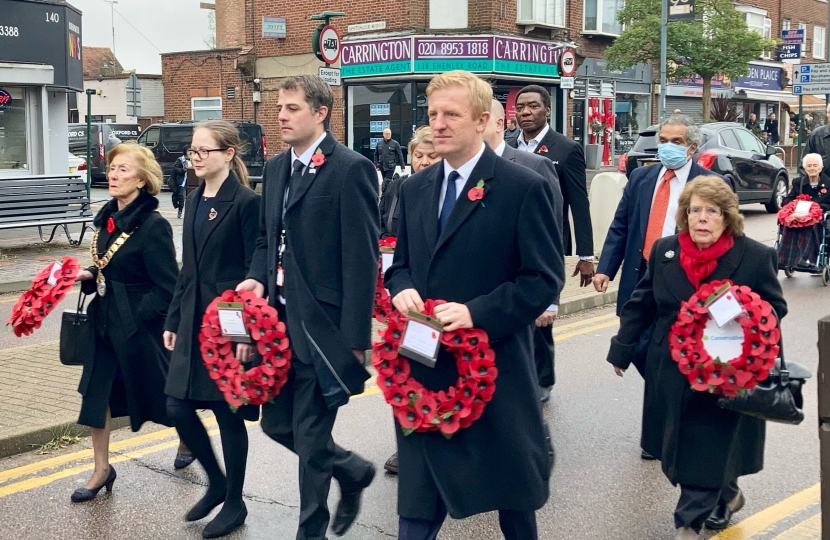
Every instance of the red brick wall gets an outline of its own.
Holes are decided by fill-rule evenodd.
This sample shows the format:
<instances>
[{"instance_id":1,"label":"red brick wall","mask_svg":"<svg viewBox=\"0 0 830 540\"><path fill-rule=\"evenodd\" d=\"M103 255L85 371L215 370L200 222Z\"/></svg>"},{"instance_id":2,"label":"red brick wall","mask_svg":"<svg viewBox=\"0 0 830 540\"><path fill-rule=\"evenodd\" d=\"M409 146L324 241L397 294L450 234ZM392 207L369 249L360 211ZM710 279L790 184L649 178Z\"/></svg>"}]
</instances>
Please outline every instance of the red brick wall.
<instances>
[{"instance_id":1,"label":"red brick wall","mask_svg":"<svg viewBox=\"0 0 830 540\"><path fill-rule=\"evenodd\" d=\"M223 116L230 119L242 118L242 77L239 71L234 69L234 59L239 55L239 49L162 54L162 79L165 91L165 120L190 120L192 116L191 109L191 97L222 96ZM240 87L235 99L226 99L226 90L227 86ZM245 117L253 117L251 103L245 103ZM250 96L245 100L250 102Z\"/></svg>"}]
</instances>

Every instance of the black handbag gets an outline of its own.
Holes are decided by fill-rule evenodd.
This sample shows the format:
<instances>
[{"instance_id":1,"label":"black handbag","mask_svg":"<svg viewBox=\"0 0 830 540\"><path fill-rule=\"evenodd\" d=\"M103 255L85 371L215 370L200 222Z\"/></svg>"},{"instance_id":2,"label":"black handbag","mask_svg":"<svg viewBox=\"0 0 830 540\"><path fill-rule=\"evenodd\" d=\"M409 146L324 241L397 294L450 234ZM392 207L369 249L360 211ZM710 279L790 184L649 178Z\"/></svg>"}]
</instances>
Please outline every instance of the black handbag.
<instances>
[{"instance_id":1,"label":"black handbag","mask_svg":"<svg viewBox=\"0 0 830 540\"><path fill-rule=\"evenodd\" d=\"M60 362L65 365L74 366L83 366L86 359L94 355L95 341L94 328L84 310L86 295L81 291L76 310L64 310L62 316L59 345L60 353Z\"/></svg>"},{"instance_id":2,"label":"black handbag","mask_svg":"<svg viewBox=\"0 0 830 540\"><path fill-rule=\"evenodd\" d=\"M804 420L802 387L806 380L811 377L811 372L803 365L795 362L787 363L784 358L783 343L780 343L780 352L774 368L770 370L769 376L766 380L759 382L757 386L745 392L743 396L719 398L718 405L722 408L764 420L773 422L797 425Z\"/></svg>"}]
</instances>

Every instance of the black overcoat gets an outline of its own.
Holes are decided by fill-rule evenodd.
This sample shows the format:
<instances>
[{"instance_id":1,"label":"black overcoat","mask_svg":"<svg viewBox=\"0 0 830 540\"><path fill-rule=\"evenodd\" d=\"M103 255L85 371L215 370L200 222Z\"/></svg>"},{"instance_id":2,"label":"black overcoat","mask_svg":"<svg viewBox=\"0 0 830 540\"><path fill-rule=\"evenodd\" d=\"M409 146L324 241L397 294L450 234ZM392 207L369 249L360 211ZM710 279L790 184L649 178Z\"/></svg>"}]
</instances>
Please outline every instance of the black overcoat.
<instances>
[{"instance_id":1,"label":"black overcoat","mask_svg":"<svg viewBox=\"0 0 830 540\"><path fill-rule=\"evenodd\" d=\"M452 517L459 518L498 509L533 511L543 506L549 497L548 483L551 465L545 427L537 394L538 383L532 352L532 325L563 286L564 259L555 260L549 255L559 249L558 231L550 226L554 219L552 184L531 170L498 157L486 147L457 200L445 229L438 235L439 197L444 175L444 161L424 169L402 184L400 199L401 211L394 262L385 275L385 283L393 296L408 288L415 288L422 298L463 303L469 308L474 326L488 332L499 369L493 400L488 403L481 418L447 440L439 432L414 433L404 437L396 421L399 464L398 512L403 518L433 519L439 493ZM454 357L443 352L433 370L411 361L412 376L430 390L446 389L456 382L458 375ZM485 194L481 201L471 201L466 194L483 179Z\"/></svg>"},{"instance_id":2,"label":"black overcoat","mask_svg":"<svg viewBox=\"0 0 830 540\"><path fill-rule=\"evenodd\" d=\"M371 161L340 144L328 133L319 146L325 160L322 165L306 171L297 192L289 195L289 202L284 205L291 167L291 148L269 159L263 172L263 192L259 217L259 236L248 276L265 285L270 305L278 306L276 274L281 231L285 229L287 247L283 259L285 278L286 321L295 361L313 364L319 373L322 368L333 371L338 390L345 397L361 393L369 374L351 351L370 349L372 312L377 279L379 222L377 175ZM329 395L329 389L323 387L323 393Z\"/></svg>"},{"instance_id":3,"label":"black overcoat","mask_svg":"<svg viewBox=\"0 0 830 540\"><path fill-rule=\"evenodd\" d=\"M695 291L679 262L680 247L678 237L674 235L660 239L654 245L646 274L622 310L620 328L617 336L613 338L607 361L625 370L631 362L641 333L654 323L655 328L649 345L644 374L645 382L642 446L644 450L661 460L664 473L673 484L686 484L703 488L720 488L742 476L762 470L766 422L717 407L717 395L694 391L670 355L667 336L678 315L681 301L687 300ZM777 275L777 255L775 250L745 236L734 237L734 247L720 258L716 269L703 282L727 279L738 285L746 285L770 303L781 318L787 313L787 307Z\"/></svg>"},{"instance_id":4,"label":"black overcoat","mask_svg":"<svg viewBox=\"0 0 830 540\"><path fill-rule=\"evenodd\" d=\"M204 183L188 195L183 225L182 267L164 329L176 333L177 337L165 390L167 394L176 398L209 401L224 401L223 396L205 368L199 348L198 335L203 315L209 304L224 291L235 288L245 278L253 256L258 235L259 195L240 183L232 172L220 187L214 199L208 203L216 212L216 217L205 221L201 226L198 238L194 238L193 227L197 205L204 192Z\"/></svg>"},{"instance_id":5,"label":"black overcoat","mask_svg":"<svg viewBox=\"0 0 830 540\"><path fill-rule=\"evenodd\" d=\"M133 231L131 235L103 270L107 286L106 296L100 297L95 292L95 280L81 282L83 293L95 295L88 308L88 314L96 332L96 353L87 357L78 390L85 398L79 423L102 429L103 416L96 414L84 419L84 411L104 411L110 397L110 389L118 367L124 379L127 406L132 428L136 432L146 420L168 425L164 387L169 365L169 354L163 346L162 338L164 321L172 296L178 273L171 225L156 210L159 204L156 198L142 190L137 199L118 212L116 199L110 200L95 217L94 224L100 231L96 247L99 255L103 254L121 233ZM112 234L107 231L106 222L111 215L116 227ZM104 350L112 350L116 356L105 354ZM99 346L107 340L109 347ZM96 276L98 269L90 268Z\"/></svg>"},{"instance_id":6,"label":"black overcoat","mask_svg":"<svg viewBox=\"0 0 830 540\"><path fill-rule=\"evenodd\" d=\"M563 237L566 255L573 255L575 244L575 254L581 256L594 256L592 226L586 179L586 166L583 148L581 144L550 128L544 137L535 148L534 153L547 158L553 162L559 179L562 195L563 206L561 214L563 221ZM569 212L573 214L574 224L575 243L571 240ZM506 142L515 149L518 145L518 139L511 139Z\"/></svg>"}]
</instances>

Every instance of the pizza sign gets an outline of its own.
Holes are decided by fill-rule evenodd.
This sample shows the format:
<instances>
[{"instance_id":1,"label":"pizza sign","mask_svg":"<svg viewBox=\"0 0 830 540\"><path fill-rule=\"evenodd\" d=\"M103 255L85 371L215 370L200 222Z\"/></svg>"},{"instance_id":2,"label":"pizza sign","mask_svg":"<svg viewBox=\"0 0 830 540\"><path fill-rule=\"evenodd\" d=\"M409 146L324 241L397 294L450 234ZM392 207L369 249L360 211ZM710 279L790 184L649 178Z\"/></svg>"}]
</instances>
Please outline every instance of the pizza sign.
<instances>
[{"instance_id":1,"label":"pizza sign","mask_svg":"<svg viewBox=\"0 0 830 540\"><path fill-rule=\"evenodd\" d=\"M4 110L11 103L12 99L11 95L6 91L0 88L0 111Z\"/></svg>"}]
</instances>

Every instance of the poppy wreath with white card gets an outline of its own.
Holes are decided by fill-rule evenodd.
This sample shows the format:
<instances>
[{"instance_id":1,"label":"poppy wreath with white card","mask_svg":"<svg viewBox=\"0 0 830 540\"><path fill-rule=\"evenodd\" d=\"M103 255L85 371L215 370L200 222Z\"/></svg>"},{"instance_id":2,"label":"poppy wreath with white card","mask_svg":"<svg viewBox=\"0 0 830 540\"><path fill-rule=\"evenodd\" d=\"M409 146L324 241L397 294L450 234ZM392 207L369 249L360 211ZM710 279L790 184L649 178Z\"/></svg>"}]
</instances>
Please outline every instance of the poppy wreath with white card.
<instances>
[{"instance_id":1,"label":"poppy wreath with white card","mask_svg":"<svg viewBox=\"0 0 830 540\"><path fill-rule=\"evenodd\" d=\"M454 355L459 376L454 386L440 391L429 390L411 376L410 360L399 354L409 318L395 311L390 314L387 328L379 332L382 339L372 344L372 364L378 372L378 384L387 402L392 406L395 417L405 436L415 432L439 431L448 439L460 429L468 427L482 416L486 405L493 397L498 370L495 365L495 352L490 346L487 333L480 329L463 329L450 332L443 332L440 338L440 346ZM441 300L427 300L422 314L428 317L434 317L434 307L446 303Z\"/></svg>"},{"instance_id":2,"label":"poppy wreath with white card","mask_svg":"<svg viewBox=\"0 0 830 540\"><path fill-rule=\"evenodd\" d=\"M77 259L65 255L61 263L53 263L40 271L33 280L30 289L22 293L12 308L11 314L6 322L7 325L11 325L16 336L30 335L34 330L39 328L46 317L66 295L76 282L80 267Z\"/></svg>"},{"instance_id":3,"label":"poppy wreath with white card","mask_svg":"<svg viewBox=\"0 0 830 540\"><path fill-rule=\"evenodd\" d=\"M778 223L789 228L800 228L812 226L820 222L823 217L823 210L819 204L811 200L810 196L806 194L801 194L796 197L796 199L785 205L778 212ZM808 207L806 211L798 212L797 209L799 205Z\"/></svg>"},{"instance_id":4,"label":"poppy wreath with white card","mask_svg":"<svg viewBox=\"0 0 830 540\"><path fill-rule=\"evenodd\" d=\"M209 375L214 381L233 411L244 405L263 405L277 396L288 379L292 356L284 322L278 320L277 311L263 299L256 296L253 292L227 290L211 302L203 317L200 332L198 336L202 358ZM234 351L234 340L223 333L219 303L240 303L242 323L262 358L260 365L246 370L236 357Z\"/></svg>"},{"instance_id":5,"label":"poppy wreath with white card","mask_svg":"<svg viewBox=\"0 0 830 540\"><path fill-rule=\"evenodd\" d=\"M385 323L389 320L389 316L394 310L390 296L384 285L384 280L385 260L388 261L390 256L393 255L396 244L396 237L390 236L379 241L380 256L378 264L378 275L373 313L375 320L380 323Z\"/></svg>"},{"instance_id":6,"label":"poppy wreath with white card","mask_svg":"<svg viewBox=\"0 0 830 540\"><path fill-rule=\"evenodd\" d=\"M770 304L748 287L735 285L728 280L705 283L687 301L682 302L678 316L669 333L669 347L672 359L677 363L679 371L686 376L693 390L732 397L743 394L768 377L779 351L780 332L777 320ZM738 315L733 318L729 309L736 301L739 305Z\"/></svg>"}]
</instances>

